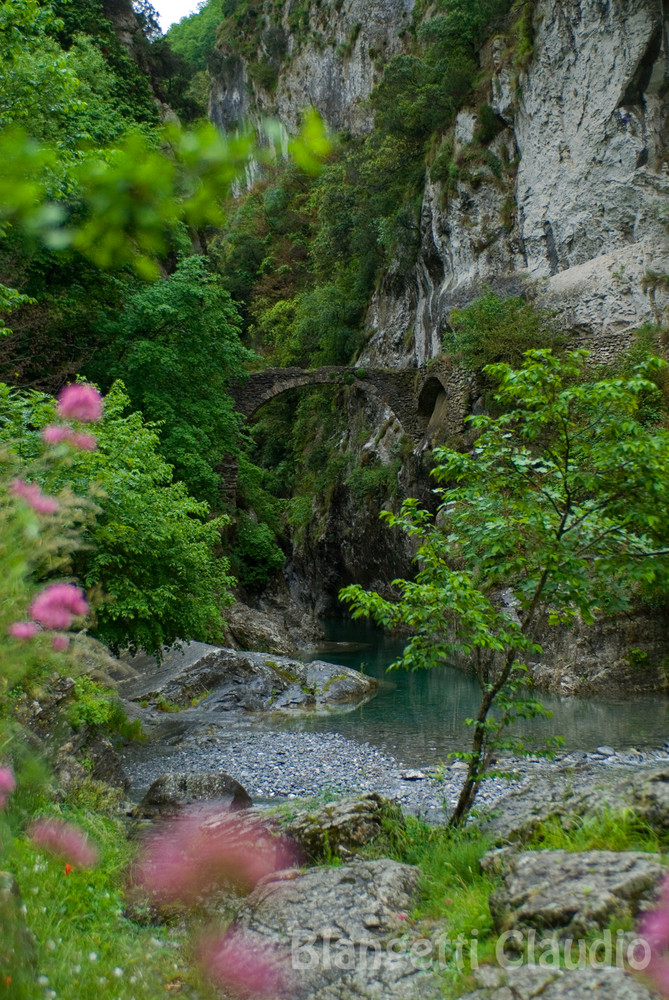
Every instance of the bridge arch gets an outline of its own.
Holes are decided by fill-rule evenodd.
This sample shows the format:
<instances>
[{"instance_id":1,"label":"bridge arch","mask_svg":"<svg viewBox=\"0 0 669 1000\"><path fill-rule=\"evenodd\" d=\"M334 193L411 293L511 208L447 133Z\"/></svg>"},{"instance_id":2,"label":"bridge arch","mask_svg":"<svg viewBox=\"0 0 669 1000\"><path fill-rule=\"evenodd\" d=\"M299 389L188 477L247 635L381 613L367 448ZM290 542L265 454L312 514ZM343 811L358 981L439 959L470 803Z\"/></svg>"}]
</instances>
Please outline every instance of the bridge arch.
<instances>
[{"instance_id":1,"label":"bridge arch","mask_svg":"<svg viewBox=\"0 0 669 1000\"><path fill-rule=\"evenodd\" d=\"M391 410L399 422L405 434L417 444L423 439L434 416L448 406L449 392L449 375L446 369L442 372L439 367L431 366L429 373L423 368L405 369L367 369L339 366L325 366L316 369L288 368L274 368L251 374L230 389L237 411L249 420L269 401L288 391L302 387L322 385L349 385L372 396ZM222 493L226 501L234 507L236 499L237 464L230 456L220 469L224 481Z\"/></svg>"},{"instance_id":2,"label":"bridge arch","mask_svg":"<svg viewBox=\"0 0 669 1000\"><path fill-rule=\"evenodd\" d=\"M232 391L236 409L248 419L252 418L265 403L288 391L302 387L324 385L349 385L373 396L392 410L405 432L414 438L419 430L416 420L415 387L417 372L413 370L366 369L337 366L325 366L317 369L285 368L267 369L261 372L250 374L245 381L237 384Z\"/></svg>"}]
</instances>

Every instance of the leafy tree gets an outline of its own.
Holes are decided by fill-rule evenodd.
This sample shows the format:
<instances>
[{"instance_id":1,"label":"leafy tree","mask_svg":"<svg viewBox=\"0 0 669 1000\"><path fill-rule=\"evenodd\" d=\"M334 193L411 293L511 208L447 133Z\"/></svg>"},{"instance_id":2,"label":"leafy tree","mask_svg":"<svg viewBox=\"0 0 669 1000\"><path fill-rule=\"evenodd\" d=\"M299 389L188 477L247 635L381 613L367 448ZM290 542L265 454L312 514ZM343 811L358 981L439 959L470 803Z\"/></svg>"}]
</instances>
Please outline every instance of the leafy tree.
<instances>
[{"instance_id":1,"label":"leafy tree","mask_svg":"<svg viewBox=\"0 0 669 1000\"><path fill-rule=\"evenodd\" d=\"M173 51L180 55L197 71L204 71L215 49L217 29L223 18L223 14L221 0L203 0L195 13L183 18L168 30L167 39Z\"/></svg>"},{"instance_id":2,"label":"leafy tree","mask_svg":"<svg viewBox=\"0 0 669 1000\"><path fill-rule=\"evenodd\" d=\"M105 344L87 368L87 375L104 385L121 377L134 407L141 410L147 419L160 425L160 445L162 453L191 493L217 507L220 478L217 469L226 454L240 452L240 419L226 390L232 380L244 376L244 362L254 356L239 342L239 318L229 296L207 270L205 257L181 257L174 273L166 279L142 287L128 296L122 308L98 323Z\"/></svg>"},{"instance_id":3,"label":"leafy tree","mask_svg":"<svg viewBox=\"0 0 669 1000\"><path fill-rule=\"evenodd\" d=\"M669 553L662 542L669 522L669 431L659 424L643 422L647 397L658 395L650 376L664 362L648 357L627 376L589 380L587 352L575 351L560 359L547 350L528 351L519 370L502 363L485 369L500 385L495 399L505 409L501 416L470 418L479 438L471 455L440 448L436 453L440 503L434 518L414 500L406 500L398 517L387 512L381 516L416 539L419 570L415 581L395 580L400 599L393 603L355 585L342 591L341 597L352 605L354 617L371 616L383 626L408 628L413 636L398 665L412 669L435 666L461 656L473 660L483 695L474 726L467 776L452 820L461 824L471 807L495 749L519 747L517 741L500 736L518 715L541 714L541 704L516 700L516 692L527 671L523 661L541 652L536 631L546 608L550 625L566 627L576 619L590 625L596 616L629 608L643 585L668 583Z\"/></svg>"},{"instance_id":4,"label":"leafy tree","mask_svg":"<svg viewBox=\"0 0 669 1000\"><path fill-rule=\"evenodd\" d=\"M96 596L96 615L89 631L115 650L126 647L154 652L178 639L222 640L222 609L230 603L228 562L215 554L226 518L210 519L208 505L191 498L182 482L172 482L172 469L161 456L156 428L145 423L140 412L125 415L130 401L121 383L117 381L105 399L104 419L95 427L99 445L96 451L77 451L64 444L54 451L59 460L43 467L38 478L47 493L61 497L92 496L98 508L94 518L84 509L75 519L83 529L83 546L70 554L70 568ZM37 461L44 450L38 430L53 419L53 401L39 393L22 394L0 385L0 440L14 443L12 460L21 474L21 463ZM51 572L50 561L42 572ZM62 505L69 512L72 502ZM62 574L62 558L57 566Z\"/></svg>"}]
</instances>

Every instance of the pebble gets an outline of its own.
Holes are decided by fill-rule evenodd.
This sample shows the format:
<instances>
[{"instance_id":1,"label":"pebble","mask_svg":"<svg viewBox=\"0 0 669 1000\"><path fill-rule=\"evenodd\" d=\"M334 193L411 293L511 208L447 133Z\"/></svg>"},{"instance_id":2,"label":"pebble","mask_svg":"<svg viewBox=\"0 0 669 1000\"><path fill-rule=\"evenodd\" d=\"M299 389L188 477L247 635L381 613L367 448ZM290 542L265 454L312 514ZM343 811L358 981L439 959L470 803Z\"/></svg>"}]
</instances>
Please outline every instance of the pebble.
<instances>
[{"instance_id":1,"label":"pebble","mask_svg":"<svg viewBox=\"0 0 669 1000\"><path fill-rule=\"evenodd\" d=\"M457 760L434 776L433 762L427 761L422 769L410 768L386 752L366 742L359 743L337 733L290 731L272 728L271 723L250 725L227 718L225 727L208 724L206 735L197 727L183 730L173 740L158 739L147 745L129 746L125 752L124 766L133 784L133 794L139 797L157 777L169 770L184 772L225 771L240 782L258 803L323 795L374 791L400 803L404 811L436 823L443 822L455 804L464 779L465 763ZM578 752L557 754L554 762L541 758L500 758L498 765L507 767L517 775L516 779L493 778L482 783L478 801L488 811L513 788L527 781L531 776L556 766L590 766L606 768L612 763L638 768L640 763L657 766L669 763L667 749L641 752L632 748L622 752L603 746L591 753Z\"/></svg>"}]
</instances>

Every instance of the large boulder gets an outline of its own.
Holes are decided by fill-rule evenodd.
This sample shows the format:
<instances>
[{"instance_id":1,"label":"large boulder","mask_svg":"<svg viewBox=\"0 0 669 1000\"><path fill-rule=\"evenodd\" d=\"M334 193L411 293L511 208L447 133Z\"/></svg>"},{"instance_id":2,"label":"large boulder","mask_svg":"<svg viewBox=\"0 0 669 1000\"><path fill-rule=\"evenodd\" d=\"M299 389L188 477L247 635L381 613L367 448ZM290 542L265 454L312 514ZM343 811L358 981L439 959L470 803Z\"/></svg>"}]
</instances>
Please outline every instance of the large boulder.
<instances>
[{"instance_id":1,"label":"large boulder","mask_svg":"<svg viewBox=\"0 0 669 1000\"><path fill-rule=\"evenodd\" d=\"M337 858L349 859L362 847L381 833L383 819L391 810L401 818L401 813L390 801L375 793L368 793L358 797L349 797L312 809L300 810L285 826L286 831L301 847L308 858L314 861Z\"/></svg>"},{"instance_id":2,"label":"large boulder","mask_svg":"<svg viewBox=\"0 0 669 1000\"><path fill-rule=\"evenodd\" d=\"M133 811L134 816L147 818L174 815L186 807L195 803L214 800L221 805L221 809L232 810L246 809L252 805L252 799L240 783L224 772L186 773L169 772L160 776L150 787Z\"/></svg>"},{"instance_id":3,"label":"large boulder","mask_svg":"<svg viewBox=\"0 0 669 1000\"><path fill-rule=\"evenodd\" d=\"M263 881L240 907L232 927L233 931L243 931L259 950L271 946L289 951L297 982L290 995L301 1000L362 1000L368 998L387 1000L434 1000L442 995L440 984L430 970L430 963L421 960L407 933L406 914L413 906L419 875L417 868L385 859L336 867L311 869L303 873L284 872Z\"/></svg>"},{"instance_id":4,"label":"large boulder","mask_svg":"<svg viewBox=\"0 0 669 1000\"><path fill-rule=\"evenodd\" d=\"M589 851L578 853L556 850L524 852L509 859L503 887L490 896L490 908L497 931L521 931L555 932L572 937L581 937L606 927L611 920L637 916L642 905L654 898L657 888L666 871L658 856L640 852Z\"/></svg>"},{"instance_id":5,"label":"large boulder","mask_svg":"<svg viewBox=\"0 0 669 1000\"><path fill-rule=\"evenodd\" d=\"M257 652L241 652L232 649L191 642L180 649L172 648L165 653L160 663L150 657L138 656L131 661L138 675L121 685L122 694L130 700L163 703L183 708L200 699L201 707L216 712L242 710L253 712L276 712L311 711L349 703L357 703L371 697L377 690L377 681L345 667L318 661L308 664L286 657Z\"/></svg>"}]
</instances>

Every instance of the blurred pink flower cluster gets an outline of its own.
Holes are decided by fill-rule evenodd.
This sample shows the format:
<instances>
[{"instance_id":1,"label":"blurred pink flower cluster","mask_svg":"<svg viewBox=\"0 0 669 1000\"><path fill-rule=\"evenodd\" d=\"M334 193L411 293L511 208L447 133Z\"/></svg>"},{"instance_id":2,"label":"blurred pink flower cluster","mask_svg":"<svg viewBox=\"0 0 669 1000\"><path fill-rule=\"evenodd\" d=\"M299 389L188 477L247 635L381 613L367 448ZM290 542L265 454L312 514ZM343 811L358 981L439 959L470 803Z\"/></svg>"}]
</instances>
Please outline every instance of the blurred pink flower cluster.
<instances>
[{"instance_id":1,"label":"blurred pink flower cluster","mask_svg":"<svg viewBox=\"0 0 669 1000\"><path fill-rule=\"evenodd\" d=\"M201 968L212 982L227 993L237 997L262 998L274 998L286 995L290 989L291 977L286 956L277 948L255 939L244 932L231 930L221 935L206 935L201 938L196 950Z\"/></svg>"},{"instance_id":2,"label":"blurred pink flower cluster","mask_svg":"<svg viewBox=\"0 0 669 1000\"><path fill-rule=\"evenodd\" d=\"M33 620L28 622L15 622L8 627L8 633L14 638L28 640L38 634L41 626L46 629L69 629L75 617L85 616L88 612L89 606L81 589L72 584L61 583L49 585L37 595L30 606L29 610ZM53 635L52 640L53 648L61 652L68 647L68 639L65 635Z\"/></svg>"},{"instance_id":3,"label":"blurred pink flower cluster","mask_svg":"<svg viewBox=\"0 0 669 1000\"><path fill-rule=\"evenodd\" d=\"M92 868L98 863L99 853L97 849L90 841L85 833L78 827L58 819L53 818L34 821L28 831L28 835L37 847L51 854L64 858L72 865L79 868Z\"/></svg>"},{"instance_id":4,"label":"blurred pink flower cluster","mask_svg":"<svg viewBox=\"0 0 669 1000\"><path fill-rule=\"evenodd\" d=\"M14 494L27 502L31 508L38 513L47 514L54 514L59 510L60 506L58 502L54 498L44 495L37 484L32 483L28 483L20 479L15 479L11 485L11 489Z\"/></svg>"},{"instance_id":5,"label":"blurred pink flower cluster","mask_svg":"<svg viewBox=\"0 0 669 1000\"><path fill-rule=\"evenodd\" d=\"M60 417L85 423L97 422L101 419L103 411L103 402L101 396L94 386L79 383L67 386L59 393L57 412Z\"/></svg>"},{"instance_id":6,"label":"blurred pink flower cluster","mask_svg":"<svg viewBox=\"0 0 669 1000\"><path fill-rule=\"evenodd\" d=\"M6 767L0 767L0 809L4 809L7 803L9 796L14 790L16 786L16 782L12 771Z\"/></svg>"},{"instance_id":7,"label":"blurred pink flower cluster","mask_svg":"<svg viewBox=\"0 0 669 1000\"><path fill-rule=\"evenodd\" d=\"M30 606L30 613L33 619L48 629L66 629L70 627L75 616L83 616L88 613L89 608L81 589L71 584L52 584L38 594Z\"/></svg>"},{"instance_id":8,"label":"blurred pink flower cluster","mask_svg":"<svg viewBox=\"0 0 669 1000\"><path fill-rule=\"evenodd\" d=\"M650 948L651 960L646 972L654 984L665 997L669 997L669 875L663 882L658 907L644 915L639 928L641 934L648 943Z\"/></svg>"},{"instance_id":9,"label":"blurred pink flower cluster","mask_svg":"<svg viewBox=\"0 0 669 1000\"><path fill-rule=\"evenodd\" d=\"M49 585L36 596L30 607L31 621L15 622L8 627L8 635L20 640L31 640L41 631L40 627L47 629L69 629L75 617L86 615L90 611L82 591L70 583ZM87 384L74 384L64 388L58 397L57 414L64 419L87 423L100 420L103 412L103 400L96 388ZM16 478L11 485L12 492L26 502L32 509L41 514L54 514L60 509L58 501L42 493L38 485ZM47 444L54 445L67 441L80 449L96 450L97 442L94 436L65 425L51 424L43 429L43 439ZM53 635L52 646L57 651L64 651L68 645L68 638L63 635Z\"/></svg>"},{"instance_id":10,"label":"blurred pink flower cluster","mask_svg":"<svg viewBox=\"0 0 669 1000\"><path fill-rule=\"evenodd\" d=\"M103 412L103 401L98 391L91 385L79 383L65 387L58 396L57 415L64 420L71 420L81 423L89 423L99 421ZM54 445L67 442L82 450L94 451L97 446L97 439L91 434L58 424L50 424L43 429L42 434L45 444Z\"/></svg>"},{"instance_id":11,"label":"blurred pink flower cluster","mask_svg":"<svg viewBox=\"0 0 669 1000\"><path fill-rule=\"evenodd\" d=\"M294 845L285 838L276 836L256 817L246 818L243 813L226 810L215 802L185 810L179 817L164 824L148 836L134 872L134 881L158 901L192 903L221 886L231 886L248 892L266 875L293 866L297 859Z\"/></svg>"},{"instance_id":12,"label":"blurred pink flower cluster","mask_svg":"<svg viewBox=\"0 0 669 1000\"><path fill-rule=\"evenodd\" d=\"M179 902L191 905L200 901L217 889L228 887L248 892L264 877L298 864L300 859L295 845L284 837L278 836L258 818L231 811L215 802L190 808L174 819L165 823L147 837L133 874L135 883L157 902ZM201 937L197 950L203 971L218 986L236 996L266 998L284 995L290 980L287 956L275 948L254 943L253 938L233 928L224 933L206 933Z\"/></svg>"}]
</instances>

